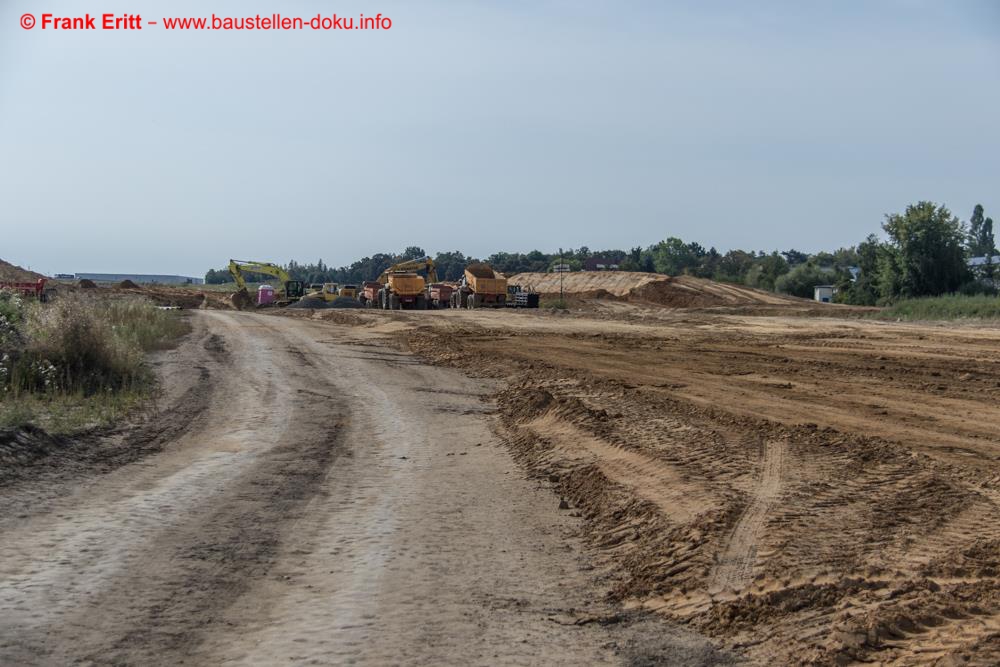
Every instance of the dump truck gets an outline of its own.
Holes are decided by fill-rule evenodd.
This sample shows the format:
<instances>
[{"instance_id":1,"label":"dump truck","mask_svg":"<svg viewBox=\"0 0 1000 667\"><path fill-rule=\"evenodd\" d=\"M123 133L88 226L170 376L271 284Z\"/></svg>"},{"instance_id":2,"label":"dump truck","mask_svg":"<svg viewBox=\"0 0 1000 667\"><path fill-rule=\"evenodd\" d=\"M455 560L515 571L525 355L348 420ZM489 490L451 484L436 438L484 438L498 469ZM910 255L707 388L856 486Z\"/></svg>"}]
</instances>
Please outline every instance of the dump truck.
<instances>
[{"instance_id":1,"label":"dump truck","mask_svg":"<svg viewBox=\"0 0 1000 667\"><path fill-rule=\"evenodd\" d=\"M359 294L359 290L358 286L350 284L345 284L338 289L338 296L348 298L354 299L358 298Z\"/></svg>"},{"instance_id":2,"label":"dump truck","mask_svg":"<svg viewBox=\"0 0 1000 667\"><path fill-rule=\"evenodd\" d=\"M428 306L438 309L450 307L451 301L451 297L456 287L454 283L441 282L439 283L432 283L427 286L426 291Z\"/></svg>"},{"instance_id":3,"label":"dump truck","mask_svg":"<svg viewBox=\"0 0 1000 667\"><path fill-rule=\"evenodd\" d=\"M452 293L450 303L453 308L505 307L507 298L507 279L497 275L489 265L480 263L467 265L462 279L457 289Z\"/></svg>"},{"instance_id":4,"label":"dump truck","mask_svg":"<svg viewBox=\"0 0 1000 667\"><path fill-rule=\"evenodd\" d=\"M418 259L403 261L387 268L374 283L367 282L363 283L359 301L368 306L386 309L426 309L428 302L426 287L427 283L437 283L436 266L430 256ZM426 276L419 274L422 270ZM379 286L376 291L374 284Z\"/></svg>"},{"instance_id":5,"label":"dump truck","mask_svg":"<svg viewBox=\"0 0 1000 667\"><path fill-rule=\"evenodd\" d=\"M378 293L378 307L391 310L412 309L427 309L427 301L425 290L426 283L423 277L413 272L392 272L385 275L385 281Z\"/></svg>"},{"instance_id":6,"label":"dump truck","mask_svg":"<svg viewBox=\"0 0 1000 667\"><path fill-rule=\"evenodd\" d=\"M375 281L363 281L357 295L357 299L363 306L370 307L374 307L379 306L379 293L382 287L382 283Z\"/></svg>"}]
</instances>

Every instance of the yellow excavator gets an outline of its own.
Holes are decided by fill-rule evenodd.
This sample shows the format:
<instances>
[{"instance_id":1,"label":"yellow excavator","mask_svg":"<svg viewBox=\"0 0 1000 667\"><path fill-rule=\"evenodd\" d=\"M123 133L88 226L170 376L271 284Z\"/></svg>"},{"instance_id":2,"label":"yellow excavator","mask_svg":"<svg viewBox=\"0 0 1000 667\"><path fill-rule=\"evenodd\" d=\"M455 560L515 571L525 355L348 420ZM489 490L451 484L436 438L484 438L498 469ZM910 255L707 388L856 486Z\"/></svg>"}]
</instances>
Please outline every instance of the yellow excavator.
<instances>
[{"instance_id":1,"label":"yellow excavator","mask_svg":"<svg viewBox=\"0 0 1000 667\"><path fill-rule=\"evenodd\" d=\"M304 282L297 280L293 280L281 266L272 263L229 259L229 270L237 286L237 292L230 298L239 310L253 302L253 298L249 294L243 272L263 274L277 278L282 284L284 291L284 297L278 302L281 306L299 300L304 294Z\"/></svg>"}]
</instances>

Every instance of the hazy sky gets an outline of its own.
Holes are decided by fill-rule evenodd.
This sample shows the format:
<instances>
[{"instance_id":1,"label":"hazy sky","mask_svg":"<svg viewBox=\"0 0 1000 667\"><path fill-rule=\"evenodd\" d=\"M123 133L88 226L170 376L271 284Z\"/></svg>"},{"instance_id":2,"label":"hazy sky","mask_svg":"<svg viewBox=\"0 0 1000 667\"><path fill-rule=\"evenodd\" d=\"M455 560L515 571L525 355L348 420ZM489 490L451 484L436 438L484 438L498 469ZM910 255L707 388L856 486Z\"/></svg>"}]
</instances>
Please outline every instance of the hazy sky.
<instances>
[{"instance_id":1,"label":"hazy sky","mask_svg":"<svg viewBox=\"0 0 1000 667\"><path fill-rule=\"evenodd\" d=\"M45 272L118 271L199 275L234 258L277 261L322 259L332 266L410 245L482 256L498 250L628 247L677 236L723 250L793 248L812 251L854 244L878 228L883 215L922 198L944 203L965 220L979 201L1000 221L1000 1L974 1L603 2L526 0L330 1L308 0L0 0L0 257ZM169 16L387 14L394 24L387 32L168 32L160 25L133 32L58 32L20 27L22 13L140 13L145 21Z\"/></svg>"}]
</instances>

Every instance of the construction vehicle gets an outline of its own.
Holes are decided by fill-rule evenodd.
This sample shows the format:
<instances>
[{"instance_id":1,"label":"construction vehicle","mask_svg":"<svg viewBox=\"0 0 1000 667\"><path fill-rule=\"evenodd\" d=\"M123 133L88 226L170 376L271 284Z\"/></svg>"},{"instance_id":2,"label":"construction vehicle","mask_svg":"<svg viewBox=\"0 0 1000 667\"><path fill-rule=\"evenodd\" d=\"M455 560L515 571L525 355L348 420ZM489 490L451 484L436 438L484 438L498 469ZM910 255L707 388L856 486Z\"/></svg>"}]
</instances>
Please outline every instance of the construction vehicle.
<instances>
[{"instance_id":1,"label":"construction vehicle","mask_svg":"<svg viewBox=\"0 0 1000 667\"><path fill-rule=\"evenodd\" d=\"M437 276L435 264L429 256L420 259L410 260L398 263L386 269L379 277L377 282L381 284L374 306L384 309L426 309L428 302L426 289L427 283L437 283ZM427 276L420 275L422 270ZM370 303L373 297L369 297Z\"/></svg>"},{"instance_id":2,"label":"construction vehicle","mask_svg":"<svg viewBox=\"0 0 1000 667\"><path fill-rule=\"evenodd\" d=\"M481 263L467 265L462 279L457 289L451 294L451 306L455 308L505 307L507 299L507 279L497 275L489 265Z\"/></svg>"},{"instance_id":3,"label":"construction vehicle","mask_svg":"<svg viewBox=\"0 0 1000 667\"><path fill-rule=\"evenodd\" d=\"M379 293L382 287L382 283L375 281L364 281L358 291L357 298L362 305L368 307L374 307L378 305Z\"/></svg>"},{"instance_id":4,"label":"construction vehicle","mask_svg":"<svg viewBox=\"0 0 1000 667\"><path fill-rule=\"evenodd\" d=\"M429 306L437 309L450 307L451 296L455 289L456 284L447 282L440 282L427 285L426 290L427 301Z\"/></svg>"},{"instance_id":5,"label":"construction vehicle","mask_svg":"<svg viewBox=\"0 0 1000 667\"><path fill-rule=\"evenodd\" d=\"M34 282L0 282L0 289L16 292L23 297L34 298L41 302L47 301L50 290L46 289L46 278L40 278Z\"/></svg>"},{"instance_id":6,"label":"construction vehicle","mask_svg":"<svg viewBox=\"0 0 1000 667\"><path fill-rule=\"evenodd\" d=\"M434 283L438 282L438 278L435 264L430 257L425 257L419 259L403 261L387 268L377 280L385 285L385 279L389 273L400 273L404 272L415 273L423 272L425 274L426 283Z\"/></svg>"},{"instance_id":7,"label":"construction vehicle","mask_svg":"<svg viewBox=\"0 0 1000 667\"><path fill-rule=\"evenodd\" d=\"M524 288L520 285L508 285L507 292L506 306L510 308L539 308L540 295L530 288Z\"/></svg>"},{"instance_id":8,"label":"construction vehicle","mask_svg":"<svg viewBox=\"0 0 1000 667\"><path fill-rule=\"evenodd\" d=\"M414 309L426 309L427 305L426 292L425 294L426 283L423 277L414 272L392 272L383 275L385 281L378 293L378 302L376 307L392 310L400 310L405 308Z\"/></svg>"},{"instance_id":9,"label":"construction vehicle","mask_svg":"<svg viewBox=\"0 0 1000 667\"><path fill-rule=\"evenodd\" d=\"M282 283L284 291L284 297L278 301L278 305L287 305L302 298L304 294L304 282L297 280L293 280L283 268L276 264L271 263L229 259L229 270L237 286L237 292L231 298L236 308L241 308L252 302L243 273L247 272L268 275L276 278Z\"/></svg>"},{"instance_id":10,"label":"construction vehicle","mask_svg":"<svg viewBox=\"0 0 1000 667\"><path fill-rule=\"evenodd\" d=\"M340 287L338 291L338 296L341 297L354 299L358 298L359 292L359 288L355 285L347 284Z\"/></svg>"},{"instance_id":11,"label":"construction vehicle","mask_svg":"<svg viewBox=\"0 0 1000 667\"><path fill-rule=\"evenodd\" d=\"M328 282L323 284L320 294L323 300L327 302L330 302L334 300L338 297L339 284L332 282Z\"/></svg>"}]
</instances>

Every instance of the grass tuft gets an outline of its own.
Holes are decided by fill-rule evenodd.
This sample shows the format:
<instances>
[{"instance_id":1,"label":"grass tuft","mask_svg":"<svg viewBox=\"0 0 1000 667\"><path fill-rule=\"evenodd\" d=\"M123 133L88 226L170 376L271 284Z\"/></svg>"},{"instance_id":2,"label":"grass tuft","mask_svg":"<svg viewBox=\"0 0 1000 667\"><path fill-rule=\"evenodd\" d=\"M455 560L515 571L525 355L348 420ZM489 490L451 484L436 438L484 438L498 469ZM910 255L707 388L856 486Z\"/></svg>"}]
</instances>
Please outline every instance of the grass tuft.
<instances>
[{"instance_id":1,"label":"grass tuft","mask_svg":"<svg viewBox=\"0 0 1000 667\"><path fill-rule=\"evenodd\" d=\"M27 302L9 293L0 293L0 426L21 426L31 423L55 432L65 433L115 421L139 404L153 388L155 377L145 361L146 352L167 348L188 331L188 325L177 312L158 309L154 304L138 296L108 297L84 294L62 298L48 304Z\"/></svg>"}]
</instances>

